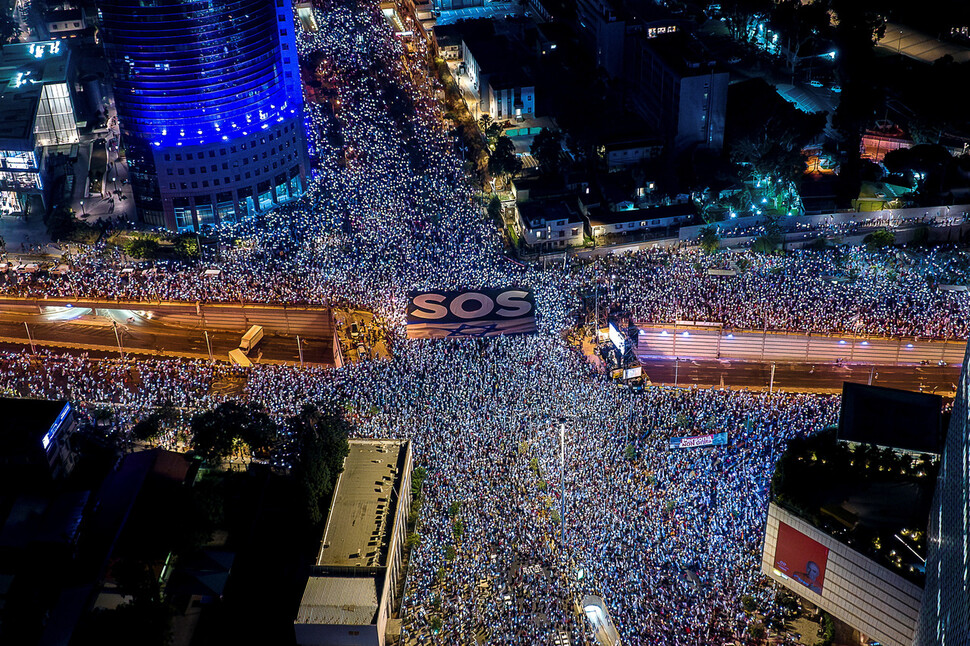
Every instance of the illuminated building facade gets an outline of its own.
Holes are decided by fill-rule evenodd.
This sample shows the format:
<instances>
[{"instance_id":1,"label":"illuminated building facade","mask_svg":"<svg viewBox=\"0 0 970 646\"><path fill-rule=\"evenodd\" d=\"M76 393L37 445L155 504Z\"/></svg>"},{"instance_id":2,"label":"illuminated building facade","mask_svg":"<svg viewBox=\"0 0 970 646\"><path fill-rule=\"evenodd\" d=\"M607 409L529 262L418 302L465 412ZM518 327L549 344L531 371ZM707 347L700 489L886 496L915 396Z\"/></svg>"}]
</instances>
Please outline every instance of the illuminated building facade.
<instances>
[{"instance_id":1,"label":"illuminated building facade","mask_svg":"<svg viewBox=\"0 0 970 646\"><path fill-rule=\"evenodd\" d=\"M45 149L76 144L79 140L72 93L72 70L68 48L59 40L38 42L5 44L0 52L0 213L5 215L25 212L32 197L42 200L44 191L43 170Z\"/></svg>"},{"instance_id":2,"label":"illuminated building facade","mask_svg":"<svg viewBox=\"0 0 970 646\"><path fill-rule=\"evenodd\" d=\"M968 405L968 387L970 383L968 372L969 352L964 360L958 389L955 397L931 511L928 532L929 537L926 567L926 582L914 646L955 646L970 643L970 409Z\"/></svg>"},{"instance_id":3,"label":"illuminated building facade","mask_svg":"<svg viewBox=\"0 0 970 646\"><path fill-rule=\"evenodd\" d=\"M221 0L180 2L173 0L104 0L98 4L102 15L104 44L110 64L119 119L139 215L146 223L178 230L192 230L208 224L237 220L299 197L306 187L307 151L302 112L302 96L292 12L284 0Z\"/></svg>"}]
</instances>

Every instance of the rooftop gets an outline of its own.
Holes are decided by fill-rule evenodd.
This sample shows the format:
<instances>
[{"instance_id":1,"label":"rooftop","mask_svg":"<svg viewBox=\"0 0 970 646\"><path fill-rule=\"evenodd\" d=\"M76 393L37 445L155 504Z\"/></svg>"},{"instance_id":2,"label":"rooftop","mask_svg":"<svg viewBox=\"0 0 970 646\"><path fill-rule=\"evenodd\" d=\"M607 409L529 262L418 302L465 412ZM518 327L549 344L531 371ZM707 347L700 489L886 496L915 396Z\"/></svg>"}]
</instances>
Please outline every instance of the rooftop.
<instances>
[{"instance_id":1,"label":"rooftop","mask_svg":"<svg viewBox=\"0 0 970 646\"><path fill-rule=\"evenodd\" d=\"M525 58L519 54L511 40L505 36L487 35L477 32L463 34L462 39L468 49L478 64L481 74L489 76L489 82L492 87L501 88L531 85L532 81L527 70L524 66Z\"/></svg>"},{"instance_id":2,"label":"rooftop","mask_svg":"<svg viewBox=\"0 0 970 646\"><path fill-rule=\"evenodd\" d=\"M709 54L703 44L694 36L681 32L662 38L648 39L644 37L641 42L645 49L652 50L658 58L662 60L666 66L682 77L692 77L725 71L717 67L715 58Z\"/></svg>"},{"instance_id":3,"label":"rooftop","mask_svg":"<svg viewBox=\"0 0 970 646\"><path fill-rule=\"evenodd\" d=\"M837 441L835 429L830 428L814 436L792 440L777 465L772 481L772 497L775 502L859 553L863 554L914 583L922 585L925 577L926 535L932 497L939 463L931 453L915 456L861 443L853 446Z\"/></svg>"},{"instance_id":4,"label":"rooftop","mask_svg":"<svg viewBox=\"0 0 970 646\"><path fill-rule=\"evenodd\" d=\"M10 150L32 150L34 122L42 89L47 84L66 82L69 58L68 49L60 40L42 42L5 44L0 49L0 147Z\"/></svg>"},{"instance_id":5,"label":"rooftop","mask_svg":"<svg viewBox=\"0 0 970 646\"><path fill-rule=\"evenodd\" d=\"M0 455L17 455L41 449L43 440L53 428L61 415L66 410L70 411L69 403L64 400L54 400L7 398L0 398L0 419L3 419L3 440L0 444Z\"/></svg>"},{"instance_id":6,"label":"rooftop","mask_svg":"<svg viewBox=\"0 0 970 646\"><path fill-rule=\"evenodd\" d=\"M393 529L392 499L397 499L393 492L399 486L402 464L405 457L404 442L391 440L353 440L341 474L338 479L316 565L323 567L385 567L386 552Z\"/></svg>"},{"instance_id":7,"label":"rooftop","mask_svg":"<svg viewBox=\"0 0 970 646\"><path fill-rule=\"evenodd\" d=\"M684 203L611 211L602 208L590 213L589 218L591 226L615 224L664 218L690 216L694 215L694 206L689 202Z\"/></svg>"},{"instance_id":8,"label":"rooftop","mask_svg":"<svg viewBox=\"0 0 970 646\"><path fill-rule=\"evenodd\" d=\"M532 229L540 228L550 222L565 220L572 223L581 223L582 219L578 211L572 208L563 200L548 200L521 202L517 206L521 217L527 228Z\"/></svg>"},{"instance_id":9,"label":"rooftop","mask_svg":"<svg viewBox=\"0 0 970 646\"><path fill-rule=\"evenodd\" d=\"M377 581L374 577L326 577L309 577L294 624L350 625L369 625L375 622L379 604L378 600Z\"/></svg>"}]
</instances>

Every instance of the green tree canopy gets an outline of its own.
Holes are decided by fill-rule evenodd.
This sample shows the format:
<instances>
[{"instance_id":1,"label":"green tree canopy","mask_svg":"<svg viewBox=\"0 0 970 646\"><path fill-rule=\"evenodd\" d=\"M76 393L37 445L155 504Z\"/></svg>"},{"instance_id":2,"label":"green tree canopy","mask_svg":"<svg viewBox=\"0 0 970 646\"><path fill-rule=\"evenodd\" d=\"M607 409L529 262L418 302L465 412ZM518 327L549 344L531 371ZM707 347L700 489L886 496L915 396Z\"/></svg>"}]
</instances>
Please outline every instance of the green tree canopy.
<instances>
[{"instance_id":1,"label":"green tree canopy","mask_svg":"<svg viewBox=\"0 0 970 646\"><path fill-rule=\"evenodd\" d=\"M126 254L132 258L141 259L152 259L156 257L159 249L159 244L155 239L144 237L137 237L126 244L124 248Z\"/></svg>"},{"instance_id":2,"label":"green tree canopy","mask_svg":"<svg viewBox=\"0 0 970 646\"><path fill-rule=\"evenodd\" d=\"M713 225L709 225L700 230L699 242L701 247L704 252L709 254L718 251L720 239L718 228Z\"/></svg>"},{"instance_id":3,"label":"green tree canopy","mask_svg":"<svg viewBox=\"0 0 970 646\"><path fill-rule=\"evenodd\" d=\"M556 129L542 128L534 138L530 148L531 153L538 163L542 172L551 175L558 175L562 169L562 133Z\"/></svg>"},{"instance_id":4,"label":"green tree canopy","mask_svg":"<svg viewBox=\"0 0 970 646\"><path fill-rule=\"evenodd\" d=\"M222 403L213 409L196 415L192 418L191 427L193 436L192 445L200 457L210 461L220 461L231 453L234 441L238 439L246 443L253 452L269 449L275 443L277 436L277 427L260 404L244 404L233 400Z\"/></svg>"},{"instance_id":5,"label":"green tree canopy","mask_svg":"<svg viewBox=\"0 0 970 646\"><path fill-rule=\"evenodd\" d=\"M498 137L493 151L491 152L488 163L488 171L494 176L508 179L516 175L522 168L522 161L516 156L515 151L514 144L509 137L503 135Z\"/></svg>"},{"instance_id":6,"label":"green tree canopy","mask_svg":"<svg viewBox=\"0 0 970 646\"><path fill-rule=\"evenodd\" d=\"M288 425L296 440L299 458L294 468L294 474L303 499L308 519L311 524L318 524L323 518L322 504L333 490L338 476L343 468L343 462L349 451L348 437L350 428L347 422L335 414L322 411L313 405L305 405L301 411L288 420Z\"/></svg>"}]
</instances>

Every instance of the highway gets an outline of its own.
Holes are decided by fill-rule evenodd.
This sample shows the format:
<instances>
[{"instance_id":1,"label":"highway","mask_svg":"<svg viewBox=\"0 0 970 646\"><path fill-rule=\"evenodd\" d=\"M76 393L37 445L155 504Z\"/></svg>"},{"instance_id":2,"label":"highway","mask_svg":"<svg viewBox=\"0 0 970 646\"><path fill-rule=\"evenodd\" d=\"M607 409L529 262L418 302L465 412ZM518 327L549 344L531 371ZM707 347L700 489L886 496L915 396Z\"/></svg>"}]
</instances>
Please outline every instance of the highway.
<instances>
[{"instance_id":1,"label":"highway","mask_svg":"<svg viewBox=\"0 0 970 646\"><path fill-rule=\"evenodd\" d=\"M839 366L829 363L776 362L773 386L775 390L807 392L840 392L844 381L876 385L917 391L932 392L946 396L953 396L960 373L960 366L879 366L860 364L844 364ZM768 389L771 381L771 363L730 360L696 360L650 359L643 362L643 372L654 384L741 387L752 389Z\"/></svg>"},{"instance_id":2,"label":"highway","mask_svg":"<svg viewBox=\"0 0 970 646\"><path fill-rule=\"evenodd\" d=\"M50 314L70 309L111 310L125 313L124 318L141 313L151 313L152 318L177 326L199 329L235 331L244 330L254 324L261 325L269 332L310 337L330 338L333 332L330 310L325 307L312 307L241 303L143 302L100 299L40 299L0 296L0 313Z\"/></svg>"},{"instance_id":3,"label":"highway","mask_svg":"<svg viewBox=\"0 0 970 646\"><path fill-rule=\"evenodd\" d=\"M749 331L725 332L718 328L677 325L662 326L652 325L640 325L639 346L634 350L641 361L654 358L727 359L766 362L832 363L841 358L844 362L884 366L920 365L921 361L934 366L941 361L954 366L962 365L966 347L966 340L940 341L936 340L894 339L844 336L825 336Z\"/></svg>"},{"instance_id":4,"label":"highway","mask_svg":"<svg viewBox=\"0 0 970 646\"><path fill-rule=\"evenodd\" d=\"M234 330L214 329L177 324L169 317L158 317L125 309L92 309L79 307L65 308L46 308L39 313L0 309L0 345L5 349L25 349L33 341L34 347L61 350L86 351L95 356L118 356L121 352L141 356L176 356L190 358L207 358L211 356L217 361L228 361L228 352L236 347L251 320L240 320ZM295 334L285 334L268 330L253 356L262 351L262 362L300 363L300 355ZM334 365L332 337L300 336L304 363ZM317 333L325 328L315 327Z\"/></svg>"}]
</instances>

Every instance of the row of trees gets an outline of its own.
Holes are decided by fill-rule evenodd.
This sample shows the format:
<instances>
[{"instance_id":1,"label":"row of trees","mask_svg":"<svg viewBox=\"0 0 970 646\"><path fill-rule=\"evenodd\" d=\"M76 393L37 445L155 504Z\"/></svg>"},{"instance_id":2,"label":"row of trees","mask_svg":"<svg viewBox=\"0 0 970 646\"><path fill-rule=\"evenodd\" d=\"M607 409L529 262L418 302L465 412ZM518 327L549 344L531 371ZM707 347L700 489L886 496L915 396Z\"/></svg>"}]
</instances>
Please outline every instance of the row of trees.
<instances>
[{"instance_id":1,"label":"row of trees","mask_svg":"<svg viewBox=\"0 0 970 646\"><path fill-rule=\"evenodd\" d=\"M245 449L253 457L267 456L280 445L284 435L294 443L294 453L298 456L292 474L296 481L309 522L318 524L323 518L322 505L330 495L349 449L348 441L350 426L342 417L309 404L279 425L269 414L263 405L230 400L191 417L191 445L197 455L210 463L220 463L238 450ZM181 415L170 403L166 403L141 419L132 427L132 435L139 440L152 442L178 427Z\"/></svg>"}]
</instances>

